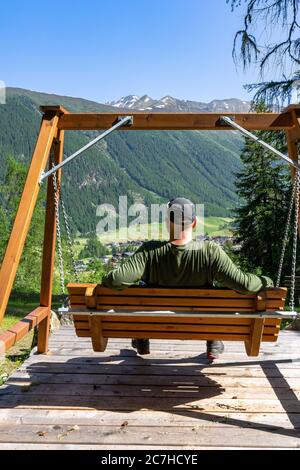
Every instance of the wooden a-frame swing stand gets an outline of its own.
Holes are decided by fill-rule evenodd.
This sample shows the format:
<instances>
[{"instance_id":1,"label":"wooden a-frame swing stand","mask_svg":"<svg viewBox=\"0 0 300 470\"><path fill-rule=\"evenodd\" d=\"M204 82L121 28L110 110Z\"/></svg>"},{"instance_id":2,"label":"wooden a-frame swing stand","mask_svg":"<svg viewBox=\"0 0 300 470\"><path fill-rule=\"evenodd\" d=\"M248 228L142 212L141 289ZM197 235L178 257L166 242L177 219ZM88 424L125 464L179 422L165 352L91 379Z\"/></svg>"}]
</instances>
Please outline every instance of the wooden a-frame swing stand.
<instances>
[{"instance_id":1,"label":"wooden a-frame swing stand","mask_svg":"<svg viewBox=\"0 0 300 470\"><path fill-rule=\"evenodd\" d=\"M49 159L50 152L53 152L55 164L59 164L63 160L64 132L68 130L101 130L110 128L117 122L120 117L129 114L121 113L112 114L108 113L86 113L80 114L70 113L60 106L41 106L43 116L39 133L29 169L25 185L0 271L0 324L4 315L12 288L40 188L40 179ZM48 352L48 344L52 295L52 289L56 236L55 210L53 188L53 175L48 180L45 226L43 249L40 297L40 305L22 320L0 336L0 354L5 352L34 327L38 325L38 353L44 353ZM203 113L139 113L133 113L133 124L129 126L123 126L123 130L231 130L231 127L221 123L220 117L227 114ZM298 162L298 142L300 142L300 105L291 105L280 113L238 113L234 115L235 122L249 130L282 130L286 132L289 156L293 160ZM58 183L60 181L61 173L58 169L57 174ZM97 334L93 339L93 343L97 343ZM258 335L256 326L252 333ZM263 329L258 328L260 336Z\"/></svg>"}]
</instances>

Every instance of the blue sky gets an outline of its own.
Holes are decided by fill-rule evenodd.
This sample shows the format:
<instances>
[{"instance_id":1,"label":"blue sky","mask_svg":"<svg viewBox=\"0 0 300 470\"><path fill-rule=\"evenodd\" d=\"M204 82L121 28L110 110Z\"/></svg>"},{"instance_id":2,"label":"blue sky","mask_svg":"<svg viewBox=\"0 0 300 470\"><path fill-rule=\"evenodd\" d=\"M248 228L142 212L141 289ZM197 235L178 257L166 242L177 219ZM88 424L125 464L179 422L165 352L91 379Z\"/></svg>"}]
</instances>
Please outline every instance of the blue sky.
<instances>
[{"instance_id":1,"label":"blue sky","mask_svg":"<svg viewBox=\"0 0 300 470\"><path fill-rule=\"evenodd\" d=\"M55 0L48 2L32 0L4 0L1 5L0 48L0 80L4 80L7 86L15 86L40 91L81 97L101 102L112 100L128 94L148 94L156 99L168 94L180 98L201 101L234 97L248 100L251 96L243 89L243 84L258 80L255 72L245 74L241 67L237 70L230 55L235 32L241 25L243 8L238 9L233 13L225 0Z\"/></svg>"}]
</instances>

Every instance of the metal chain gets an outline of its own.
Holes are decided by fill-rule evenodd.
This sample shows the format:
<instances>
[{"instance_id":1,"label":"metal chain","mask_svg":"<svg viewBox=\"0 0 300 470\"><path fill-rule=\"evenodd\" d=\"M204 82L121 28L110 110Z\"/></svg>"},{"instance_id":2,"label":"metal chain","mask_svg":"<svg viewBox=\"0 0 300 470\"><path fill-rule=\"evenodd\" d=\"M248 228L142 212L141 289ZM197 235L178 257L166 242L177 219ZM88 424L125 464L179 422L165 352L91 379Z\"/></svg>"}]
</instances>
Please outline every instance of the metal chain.
<instances>
[{"instance_id":1,"label":"metal chain","mask_svg":"<svg viewBox=\"0 0 300 470\"><path fill-rule=\"evenodd\" d=\"M53 181L54 195L55 213L56 221L57 243L58 249L59 265L60 279L61 291L63 295L64 297L65 295L65 281L63 263L62 247L61 232L60 224L59 209L59 193L58 189L56 173L53 173ZM54 167L54 162L52 162L52 167Z\"/></svg>"},{"instance_id":2,"label":"metal chain","mask_svg":"<svg viewBox=\"0 0 300 470\"><path fill-rule=\"evenodd\" d=\"M292 190L292 194L290 202L286 224L285 232L283 240L282 247L281 255L279 264L277 277L276 284L276 288L280 287L280 282L282 273L283 263L285 255L287 245L289 237L289 232L291 221L291 217L294 204L297 178L294 178Z\"/></svg>"},{"instance_id":3,"label":"metal chain","mask_svg":"<svg viewBox=\"0 0 300 470\"><path fill-rule=\"evenodd\" d=\"M70 229L65 208L65 205L61 195L60 199L62 212L64 223L66 229L67 235L67 241L70 255L74 273L75 278L78 283L79 281L79 277L76 263L75 258L72 241Z\"/></svg>"},{"instance_id":4,"label":"metal chain","mask_svg":"<svg viewBox=\"0 0 300 470\"><path fill-rule=\"evenodd\" d=\"M296 182L295 199L295 214L294 225L293 238L292 261L291 280L290 301L289 306L291 311L294 311L295 293L295 282L296 270L297 250L298 232L299 210L300 183L300 172L296 170L295 177Z\"/></svg>"}]
</instances>

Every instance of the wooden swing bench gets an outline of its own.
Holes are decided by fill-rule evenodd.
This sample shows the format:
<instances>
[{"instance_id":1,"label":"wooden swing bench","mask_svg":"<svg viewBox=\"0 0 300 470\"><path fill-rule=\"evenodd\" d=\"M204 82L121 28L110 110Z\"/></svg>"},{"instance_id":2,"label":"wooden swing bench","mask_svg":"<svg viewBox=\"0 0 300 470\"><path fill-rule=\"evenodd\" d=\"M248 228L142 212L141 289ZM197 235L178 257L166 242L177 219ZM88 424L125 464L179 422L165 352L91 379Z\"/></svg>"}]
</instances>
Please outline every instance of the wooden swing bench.
<instances>
[{"instance_id":1,"label":"wooden swing bench","mask_svg":"<svg viewBox=\"0 0 300 470\"><path fill-rule=\"evenodd\" d=\"M102 352L106 349L108 338L141 338L158 339L244 341L248 356L258 356L261 342L276 342L280 328L282 311L284 306L287 293L287 288L269 288L256 294L240 294L230 289L198 288L157 288L131 287L122 291L112 290L96 284L70 283L68 289L72 314L77 336L82 337L91 337L93 350Z\"/></svg>"},{"instance_id":2,"label":"wooden swing bench","mask_svg":"<svg viewBox=\"0 0 300 470\"><path fill-rule=\"evenodd\" d=\"M43 115L40 129L20 202L0 270L0 323L5 314L42 182L48 180L47 191L40 297L40 306L18 323L0 336L0 343L5 351L26 334L34 326L38 325L38 353L47 353L49 338L57 222L59 191L55 190L54 172L56 176L56 187L60 187L62 167L75 159L87 149L87 145L64 159L64 136L67 131L101 131L100 135L87 144L89 148L116 130L133 131L181 131L188 130L223 131L237 129L246 131L257 130L273 131L278 130L286 132L289 158L276 150L275 154L290 164L294 176L294 168L298 168L298 144L300 137L300 105L291 105L280 113L227 113L150 113L146 112L126 113L70 113L60 105L41 107ZM258 295L241 295L229 290L189 289L149 289L132 287L120 293L90 284L69 284L75 325L78 336L92 337L94 350L104 351L108 337L126 338L191 339L199 340L214 339L244 341L249 355L258 354L261 341L276 341L283 312L286 289L270 289ZM295 225L300 235L300 220L295 219ZM111 309L117 312L106 312Z\"/></svg>"}]
</instances>

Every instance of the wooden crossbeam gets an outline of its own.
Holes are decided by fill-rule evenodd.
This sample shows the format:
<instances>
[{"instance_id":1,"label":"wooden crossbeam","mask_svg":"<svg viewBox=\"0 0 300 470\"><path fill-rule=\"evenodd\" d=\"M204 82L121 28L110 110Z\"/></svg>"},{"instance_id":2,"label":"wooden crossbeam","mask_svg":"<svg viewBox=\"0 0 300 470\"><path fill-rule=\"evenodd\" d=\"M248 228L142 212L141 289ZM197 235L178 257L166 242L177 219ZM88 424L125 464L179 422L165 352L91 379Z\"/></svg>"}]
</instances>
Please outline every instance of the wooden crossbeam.
<instances>
[{"instance_id":1,"label":"wooden crossbeam","mask_svg":"<svg viewBox=\"0 0 300 470\"><path fill-rule=\"evenodd\" d=\"M8 349L16 344L16 342L23 338L26 334L41 322L45 320L49 315L49 309L46 307L38 307L20 321L6 331L0 335L0 354L4 354Z\"/></svg>"},{"instance_id":2,"label":"wooden crossbeam","mask_svg":"<svg viewBox=\"0 0 300 470\"><path fill-rule=\"evenodd\" d=\"M289 129L294 126L290 111L283 113L181 113L153 113L133 112L121 113L73 113L65 114L60 118L59 125L59 129L70 130L97 130L109 128L115 124L120 116L126 116L129 114L133 116L133 124L130 126L125 126L120 129L125 130L233 130L230 126L221 125L220 116L234 117L236 122L245 128L251 130L276 130Z\"/></svg>"}]
</instances>

